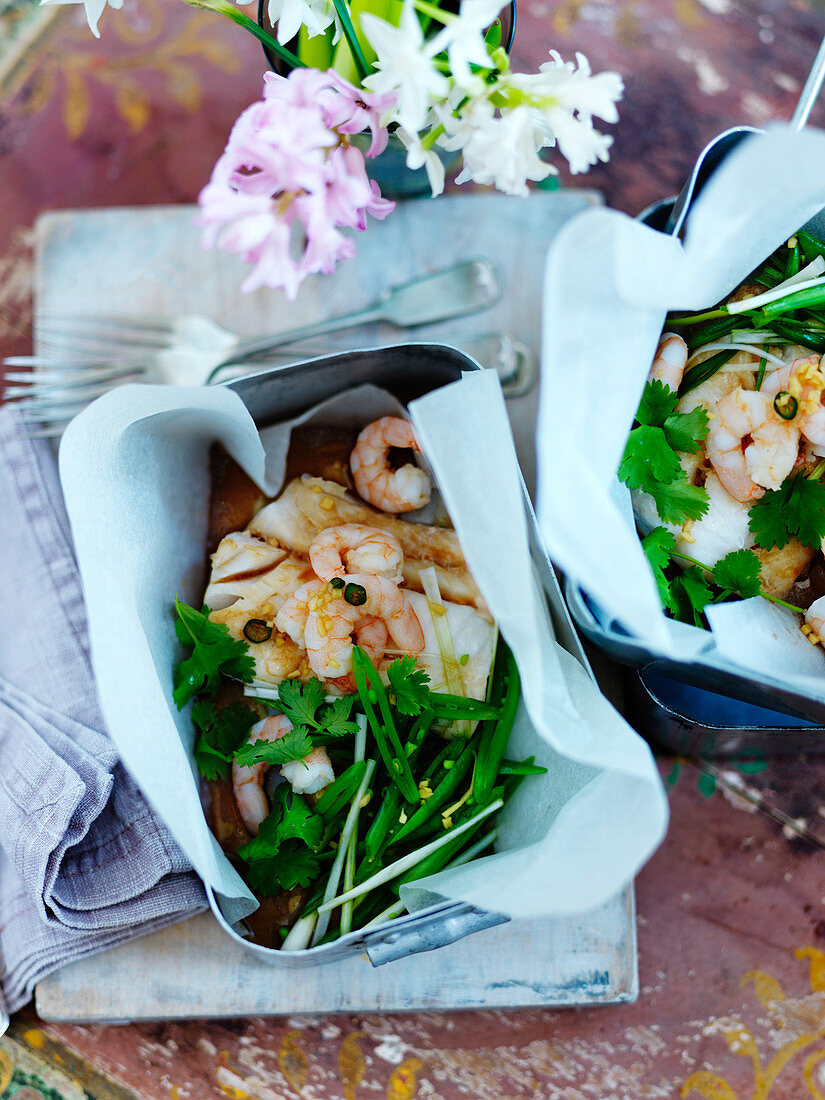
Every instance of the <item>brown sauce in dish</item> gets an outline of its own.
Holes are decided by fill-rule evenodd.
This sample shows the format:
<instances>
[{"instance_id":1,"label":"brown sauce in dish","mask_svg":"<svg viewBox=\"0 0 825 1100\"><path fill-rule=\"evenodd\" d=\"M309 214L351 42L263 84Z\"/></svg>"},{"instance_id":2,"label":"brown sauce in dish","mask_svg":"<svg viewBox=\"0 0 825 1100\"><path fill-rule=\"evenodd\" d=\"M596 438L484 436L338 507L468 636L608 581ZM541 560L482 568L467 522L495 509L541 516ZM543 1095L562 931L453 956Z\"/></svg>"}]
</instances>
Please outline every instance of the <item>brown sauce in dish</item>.
<instances>
[{"instance_id":1,"label":"brown sauce in dish","mask_svg":"<svg viewBox=\"0 0 825 1100\"><path fill-rule=\"evenodd\" d=\"M210 455L211 491L206 551L211 555L226 535L243 529L269 500L222 447L215 445ZM349 458L357 433L351 430L328 427L298 427L292 434L286 464L284 483L305 473L335 481L352 491L353 485L349 469ZM245 865L237 856L237 849L251 839L238 810L230 778L219 780L203 780L205 811L209 825L221 848L242 874ZM244 921L251 931L251 941L269 948L279 948L282 938L282 930L290 928L297 918L308 894L307 890L297 888L271 898L255 894L261 906ZM218 709L243 698L242 686L224 681L216 700Z\"/></svg>"}]
</instances>

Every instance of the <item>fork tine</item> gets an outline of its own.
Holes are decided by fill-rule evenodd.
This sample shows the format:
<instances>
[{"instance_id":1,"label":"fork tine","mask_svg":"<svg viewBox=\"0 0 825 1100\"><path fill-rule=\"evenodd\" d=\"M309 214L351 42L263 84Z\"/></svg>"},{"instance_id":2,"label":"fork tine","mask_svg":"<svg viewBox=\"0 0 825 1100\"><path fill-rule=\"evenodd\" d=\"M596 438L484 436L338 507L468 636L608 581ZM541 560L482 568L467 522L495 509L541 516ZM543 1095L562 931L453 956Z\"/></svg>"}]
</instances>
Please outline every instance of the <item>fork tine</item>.
<instances>
[{"instance_id":1,"label":"fork tine","mask_svg":"<svg viewBox=\"0 0 825 1100\"><path fill-rule=\"evenodd\" d=\"M65 391L56 387L46 388L41 391L27 389L23 390L17 389L6 394L6 399L15 402L17 408L40 408L57 411L65 407L72 407L81 403L86 404L109 391L120 383L103 383L85 388Z\"/></svg>"},{"instance_id":2,"label":"fork tine","mask_svg":"<svg viewBox=\"0 0 825 1100\"><path fill-rule=\"evenodd\" d=\"M136 376L140 372L114 367L108 368L92 368L82 373L75 372L65 373L60 370L42 370L35 373L29 372L8 372L4 375L6 383L12 383L17 387L25 387L33 391L50 389L53 385L64 390L79 389L97 382L109 381Z\"/></svg>"},{"instance_id":3,"label":"fork tine","mask_svg":"<svg viewBox=\"0 0 825 1100\"><path fill-rule=\"evenodd\" d=\"M116 364L111 357L104 357L92 358L86 357L78 359L70 358L64 358L30 355L28 356L14 356L6 357L2 362L7 366L41 368L57 368L70 371L86 371L89 367L110 366Z\"/></svg>"},{"instance_id":4,"label":"fork tine","mask_svg":"<svg viewBox=\"0 0 825 1100\"><path fill-rule=\"evenodd\" d=\"M164 319L148 317L144 318L127 317L119 315L105 316L101 315L57 314L42 312L35 317L35 330L39 335L46 332L81 330L113 334L152 334L169 336L173 330L172 322Z\"/></svg>"}]
</instances>

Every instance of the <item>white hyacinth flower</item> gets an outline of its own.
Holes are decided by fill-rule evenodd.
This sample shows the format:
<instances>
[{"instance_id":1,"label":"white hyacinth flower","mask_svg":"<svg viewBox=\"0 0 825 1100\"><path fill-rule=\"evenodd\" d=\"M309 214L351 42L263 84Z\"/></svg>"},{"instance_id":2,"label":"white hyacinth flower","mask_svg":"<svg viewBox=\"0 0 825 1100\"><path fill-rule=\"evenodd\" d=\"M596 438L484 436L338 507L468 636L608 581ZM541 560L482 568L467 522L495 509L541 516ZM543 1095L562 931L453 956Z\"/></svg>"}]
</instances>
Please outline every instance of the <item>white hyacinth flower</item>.
<instances>
[{"instance_id":1,"label":"white hyacinth flower","mask_svg":"<svg viewBox=\"0 0 825 1100\"><path fill-rule=\"evenodd\" d=\"M340 38L341 32L332 0L268 0L267 10L270 22L276 26L276 38L282 44L288 43L298 35L301 26L306 26L308 37L322 35L331 24L336 23L335 42Z\"/></svg>"},{"instance_id":2,"label":"white hyacinth flower","mask_svg":"<svg viewBox=\"0 0 825 1100\"><path fill-rule=\"evenodd\" d=\"M497 118L495 109L487 99L479 99L467 105L459 117L444 121L446 133L439 141L447 149L461 149L464 167L456 182L461 183L471 179L479 184L491 185L508 194L524 195L528 193L526 180L539 181L554 173L555 169L538 158L538 150L546 143L541 133L537 131L533 108L526 106L518 106L504 111Z\"/></svg>"},{"instance_id":3,"label":"white hyacinth flower","mask_svg":"<svg viewBox=\"0 0 825 1100\"><path fill-rule=\"evenodd\" d=\"M89 27L94 35L99 38L100 34L98 27L99 20L103 12L107 5L107 0L83 0L84 4L86 17ZM41 0L41 5L73 3L78 1L77 0ZM109 6L116 9L122 8L123 0L109 0Z\"/></svg>"},{"instance_id":4,"label":"white hyacinth flower","mask_svg":"<svg viewBox=\"0 0 825 1100\"><path fill-rule=\"evenodd\" d=\"M554 140L546 144L557 144L560 151L568 161L572 174L582 173L599 161L606 162L609 158L609 151L614 139L597 131L589 120L576 119L569 111L559 108L552 108L542 113L543 117Z\"/></svg>"},{"instance_id":5,"label":"white hyacinth flower","mask_svg":"<svg viewBox=\"0 0 825 1100\"><path fill-rule=\"evenodd\" d=\"M584 121L590 122L596 116L609 124L619 121L616 104L623 94L623 82L618 73L608 72L592 75L589 63L586 57L580 53L575 54L577 66L571 62L565 63L556 51L550 51L551 61L542 64L538 74L511 74L508 80L509 85L522 91L537 100L552 100L553 104L569 112L577 112Z\"/></svg>"},{"instance_id":6,"label":"white hyacinth flower","mask_svg":"<svg viewBox=\"0 0 825 1100\"><path fill-rule=\"evenodd\" d=\"M406 163L408 168L414 170L425 167L433 198L439 195L443 192L445 180L445 170L444 165L435 150L425 148L418 133L411 133L400 127L395 133L407 150Z\"/></svg>"},{"instance_id":7,"label":"white hyacinth flower","mask_svg":"<svg viewBox=\"0 0 825 1100\"><path fill-rule=\"evenodd\" d=\"M490 70L492 64L485 40L486 29L495 21L503 5L501 0L462 0L458 15L449 21L433 40L436 54L446 49L449 61L451 74L459 87L467 87L474 79L471 64Z\"/></svg>"},{"instance_id":8,"label":"white hyacinth flower","mask_svg":"<svg viewBox=\"0 0 825 1100\"><path fill-rule=\"evenodd\" d=\"M445 97L449 90L449 80L432 64L435 53L433 42L426 43L412 1L405 0L399 26L395 27L370 13L361 15L361 27L377 55L375 65L378 70L363 81L365 88L380 94L397 93L398 104L392 118L409 133L416 133L424 127L431 102Z\"/></svg>"}]
</instances>

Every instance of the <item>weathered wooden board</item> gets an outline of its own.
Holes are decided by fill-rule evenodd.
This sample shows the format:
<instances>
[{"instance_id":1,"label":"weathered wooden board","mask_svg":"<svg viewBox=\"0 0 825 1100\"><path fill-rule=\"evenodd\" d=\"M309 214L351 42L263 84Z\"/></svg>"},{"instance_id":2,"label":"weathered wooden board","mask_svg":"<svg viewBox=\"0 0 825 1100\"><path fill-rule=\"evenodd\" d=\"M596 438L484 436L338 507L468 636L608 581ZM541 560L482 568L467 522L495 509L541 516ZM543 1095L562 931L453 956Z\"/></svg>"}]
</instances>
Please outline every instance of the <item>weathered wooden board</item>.
<instances>
[{"instance_id":1,"label":"weathered wooden board","mask_svg":"<svg viewBox=\"0 0 825 1100\"><path fill-rule=\"evenodd\" d=\"M243 336L274 331L366 306L387 286L468 257L493 258L504 290L501 300L486 312L414 331L414 337L459 344L465 336L507 330L537 351L540 342L543 271L547 246L566 220L599 201L591 192L560 192L523 200L483 194L410 202L358 239L359 254L331 277L307 281L294 304L275 292L238 293L245 268L230 255L202 251L191 207L154 207L48 214L38 225L36 308L42 311L164 316L201 312ZM434 952L413 956L374 970L365 957L305 970L300 981L253 958L226 937L209 914L60 970L37 986L37 1009L45 1019L83 1021L500 1006L565 1005L633 1000L637 992L633 889L628 890L594 912L569 918L515 922L485 931ZM528 483L534 479L533 444L536 392L508 403L516 441ZM411 337L385 324L325 337L331 347L375 346Z\"/></svg>"},{"instance_id":2,"label":"weathered wooden board","mask_svg":"<svg viewBox=\"0 0 825 1100\"><path fill-rule=\"evenodd\" d=\"M307 968L299 974L263 964L228 938L209 913L96 957L67 966L37 985L37 1013L48 1021L109 1022L128 1020L340 1012L391 1011L586 1004L631 1001L637 996L635 930L631 889L594 912L572 918L515 922L482 931L446 947L374 968L364 956Z\"/></svg>"}]
</instances>

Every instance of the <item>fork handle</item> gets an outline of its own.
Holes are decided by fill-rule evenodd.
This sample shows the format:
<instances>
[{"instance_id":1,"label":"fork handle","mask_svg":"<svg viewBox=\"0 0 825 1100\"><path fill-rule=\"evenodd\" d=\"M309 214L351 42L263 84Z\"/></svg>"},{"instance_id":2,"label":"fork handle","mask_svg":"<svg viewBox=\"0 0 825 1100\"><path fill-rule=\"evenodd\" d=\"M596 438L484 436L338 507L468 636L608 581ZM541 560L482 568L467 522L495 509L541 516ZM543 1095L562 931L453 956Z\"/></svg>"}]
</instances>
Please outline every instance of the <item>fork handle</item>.
<instances>
[{"instance_id":1,"label":"fork handle","mask_svg":"<svg viewBox=\"0 0 825 1100\"><path fill-rule=\"evenodd\" d=\"M215 369L231 364L242 362L251 357L289 343L361 324L379 320L383 317L383 310L379 307L374 306L368 309L328 319L283 332L240 342L234 349Z\"/></svg>"}]
</instances>

